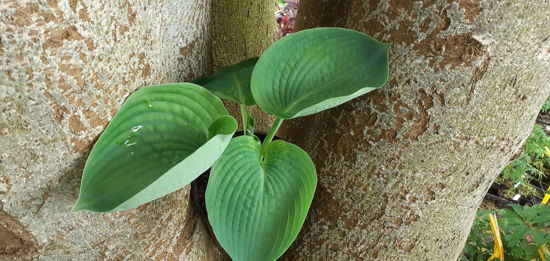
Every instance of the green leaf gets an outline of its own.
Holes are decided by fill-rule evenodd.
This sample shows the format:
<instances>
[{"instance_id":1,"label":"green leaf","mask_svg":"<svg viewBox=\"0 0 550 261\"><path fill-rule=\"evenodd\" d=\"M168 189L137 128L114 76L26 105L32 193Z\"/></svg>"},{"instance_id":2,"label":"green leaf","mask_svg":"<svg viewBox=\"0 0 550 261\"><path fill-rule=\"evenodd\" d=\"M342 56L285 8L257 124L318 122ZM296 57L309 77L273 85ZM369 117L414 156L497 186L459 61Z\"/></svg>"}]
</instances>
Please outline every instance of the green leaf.
<instances>
[{"instance_id":1,"label":"green leaf","mask_svg":"<svg viewBox=\"0 0 550 261\"><path fill-rule=\"evenodd\" d=\"M530 228L528 233L531 235L533 240L538 248L543 245L550 242L547 240L550 239L550 238L547 233L546 233L543 231L536 228Z\"/></svg>"},{"instance_id":2,"label":"green leaf","mask_svg":"<svg viewBox=\"0 0 550 261\"><path fill-rule=\"evenodd\" d=\"M236 121L228 115L220 100L201 87L190 83L143 87L130 96L110 123L95 145L85 165L79 199L72 211L85 210L97 212L118 211L133 208L179 189L189 183L210 167L225 149L237 127Z\"/></svg>"},{"instance_id":3,"label":"green leaf","mask_svg":"<svg viewBox=\"0 0 550 261\"><path fill-rule=\"evenodd\" d=\"M505 260L538 260L539 254L538 255L538 250L536 247L530 246L526 248L523 250L524 254L517 257L521 257L521 259L519 258L514 259L510 258Z\"/></svg>"},{"instance_id":4,"label":"green leaf","mask_svg":"<svg viewBox=\"0 0 550 261\"><path fill-rule=\"evenodd\" d=\"M535 207L531 207L526 205L527 206L523 206L523 216L526 223L531 223L533 219L537 216L537 212Z\"/></svg>"},{"instance_id":5,"label":"green leaf","mask_svg":"<svg viewBox=\"0 0 550 261\"><path fill-rule=\"evenodd\" d=\"M521 226L514 227L516 228L508 232L512 233L503 238L510 244L513 245L519 244L523 239L524 241L525 237L525 236L527 232L529 229L529 227L525 225Z\"/></svg>"},{"instance_id":6,"label":"green leaf","mask_svg":"<svg viewBox=\"0 0 550 261\"><path fill-rule=\"evenodd\" d=\"M525 250L523 248L519 247L514 247L509 251L512 255L510 256L506 256L506 259L504 260L508 260L512 258L511 256L519 257L521 256L525 256ZM517 260L517 257L516 259L513 260ZM507 253L506 253L504 254L509 254Z\"/></svg>"},{"instance_id":7,"label":"green leaf","mask_svg":"<svg viewBox=\"0 0 550 261\"><path fill-rule=\"evenodd\" d=\"M550 206L539 204L537 205L533 206L533 211L536 212L537 215L532 221L533 224L539 224L543 223L550 222Z\"/></svg>"},{"instance_id":8,"label":"green leaf","mask_svg":"<svg viewBox=\"0 0 550 261\"><path fill-rule=\"evenodd\" d=\"M250 136L242 136L232 139L226 150L212 168L205 197L208 217L216 237L221 245L234 260L275 260L282 255L295 239L303 224L314 194L317 182L315 169L312 161L304 151L295 145L279 140L272 141L265 149L263 155L260 155L260 143ZM263 162L259 159L264 156Z\"/></svg>"},{"instance_id":9,"label":"green leaf","mask_svg":"<svg viewBox=\"0 0 550 261\"><path fill-rule=\"evenodd\" d=\"M221 98L233 101L248 106L256 104L250 90L250 80L254 66L258 60L258 57L254 57L233 65L221 67L219 67L217 72L213 76L209 76L196 79L193 83L200 85L207 89L215 95Z\"/></svg>"},{"instance_id":10,"label":"green leaf","mask_svg":"<svg viewBox=\"0 0 550 261\"><path fill-rule=\"evenodd\" d=\"M285 119L293 118L308 115L334 107L382 86L388 80L388 52L390 44L381 43L363 33L341 28L316 28L289 35L276 42L265 51L257 63L252 74L251 85L252 94L257 104L269 114Z\"/></svg>"},{"instance_id":11,"label":"green leaf","mask_svg":"<svg viewBox=\"0 0 550 261\"><path fill-rule=\"evenodd\" d=\"M517 204L509 204L509 205L517 215L523 218L523 210L521 206Z\"/></svg>"},{"instance_id":12,"label":"green leaf","mask_svg":"<svg viewBox=\"0 0 550 261\"><path fill-rule=\"evenodd\" d=\"M508 224L510 226L525 225L525 223L521 216L515 211L507 209L502 209L499 211L499 215L503 216L505 219L506 224ZM510 206L516 210L518 209L514 207L515 206L511 204L508 206Z\"/></svg>"}]
</instances>

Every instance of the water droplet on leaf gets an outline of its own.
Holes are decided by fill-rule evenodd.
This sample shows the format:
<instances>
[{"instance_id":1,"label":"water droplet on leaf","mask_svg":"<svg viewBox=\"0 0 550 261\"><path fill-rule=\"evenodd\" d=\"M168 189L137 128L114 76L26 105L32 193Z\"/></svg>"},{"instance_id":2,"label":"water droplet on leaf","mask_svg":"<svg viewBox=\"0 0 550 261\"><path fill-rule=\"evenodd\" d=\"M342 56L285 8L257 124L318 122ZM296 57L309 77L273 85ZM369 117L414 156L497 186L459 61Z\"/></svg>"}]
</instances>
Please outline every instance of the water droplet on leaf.
<instances>
[{"instance_id":1,"label":"water droplet on leaf","mask_svg":"<svg viewBox=\"0 0 550 261\"><path fill-rule=\"evenodd\" d=\"M136 142L131 142L130 140L126 140L124 143L125 146L128 147L132 146L136 144Z\"/></svg>"},{"instance_id":2,"label":"water droplet on leaf","mask_svg":"<svg viewBox=\"0 0 550 261\"><path fill-rule=\"evenodd\" d=\"M140 130L143 126L142 125L139 125L132 127L131 131L135 133L136 132Z\"/></svg>"}]
</instances>

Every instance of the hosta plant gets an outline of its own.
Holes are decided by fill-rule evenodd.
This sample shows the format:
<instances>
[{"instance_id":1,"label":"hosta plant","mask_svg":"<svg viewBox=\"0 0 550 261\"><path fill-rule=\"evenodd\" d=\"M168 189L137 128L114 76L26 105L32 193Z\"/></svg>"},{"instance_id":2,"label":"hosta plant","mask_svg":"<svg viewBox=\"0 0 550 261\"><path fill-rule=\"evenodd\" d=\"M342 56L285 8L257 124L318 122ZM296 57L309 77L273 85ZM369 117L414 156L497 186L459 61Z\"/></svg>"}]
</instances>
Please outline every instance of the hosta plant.
<instances>
[{"instance_id":1,"label":"hosta plant","mask_svg":"<svg viewBox=\"0 0 550 261\"><path fill-rule=\"evenodd\" d=\"M295 239L304 222L314 194L317 182L315 166L307 153L297 146L282 140L271 141L283 120L312 114L334 107L382 86L388 79L388 44L381 43L361 33L341 28L317 28L289 35L268 48L260 58L253 58L231 66L219 68L215 75L198 79L191 83L182 83L143 87L131 95L122 106L95 145L86 163L79 198L73 210L85 210L97 212L119 211L133 208L179 189L188 184L211 167L205 198L208 219L220 244L234 260L274 260L281 256ZM277 118L262 144L254 135L253 120L247 112L247 107L255 104ZM219 98L227 99L240 104L245 135L232 138L238 124L227 112Z\"/></svg>"}]
</instances>

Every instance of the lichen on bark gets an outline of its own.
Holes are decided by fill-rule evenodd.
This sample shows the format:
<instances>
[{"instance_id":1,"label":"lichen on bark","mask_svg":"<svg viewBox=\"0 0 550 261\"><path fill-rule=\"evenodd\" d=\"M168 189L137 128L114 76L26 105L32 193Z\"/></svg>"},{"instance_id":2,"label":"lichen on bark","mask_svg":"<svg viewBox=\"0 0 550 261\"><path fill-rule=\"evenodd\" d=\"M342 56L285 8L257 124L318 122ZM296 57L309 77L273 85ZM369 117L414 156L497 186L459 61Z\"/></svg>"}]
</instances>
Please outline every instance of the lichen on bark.
<instances>
[{"instance_id":1,"label":"lichen on bark","mask_svg":"<svg viewBox=\"0 0 550 261\"><path fill-rule=\"evenodd\" d=\"M323 113L286 122L279 134L305 149L313 158L318 170L319 186L304 229L283 260L423 259L444 260L458 258L479 202L496 175L520 149L535 119L536 111L550 93L549 20L545 19L550 10L546 1L514 2L477 1L318 1L302 0L297 27L343 26L364 32L382 41L391 42L391 80L380 90ZM142 85L189 80L212 72L213 65L228 65L259 54L275 40L277 33L270 2L214 1L212 11L215 17L211 22L210 1L70 1L5 1L0 13L0 69L0 197L2 208L0 223L18 243L12 245L24 250L19 258L136 259L220 260L226 258L213 244L209 235L189 205L187 187L135 210L109 214L68 213L77 196L82 167L92 144L129 94ZM256 113L258 129L267 130L271 120Z\"/></svg>"},{"instance_id":2,"label":"lichen on bark","mask_svg":"<svg viewBox=\"0 0 550 261\"><path fill-rule=\"evenodd\" d=\"M109 214L69 213L77 198L84 163L93 143L128 95L141 86L162 83L190 80L211 70L209 22L210 16L209 3L202 1L71 1L3 1L0 7L0 131L0 225L0 232L10 237L5 249L0 248L0 258L35 259L79 259L83 260L106 259L219 259L223 254L212 246L211 239L188 203L188 187L135 210Z\"/></svg>"},{"instance_id":3,"label":"lichen on bark","mask_svg":"<svg viewBox=\"0 0 550 261\"><path fill-rule=\"evenodd\" d=\"M341 26L361 31L382 41L393 43L390 52L390 82L380 90L323 113L291 121L282 128L281 135L296 143L310 153L318 169L319 185L309 217L300 236L285 255L285 260L294 260L305 257L323 260L455 260L459 257L477 208L489 186L500 171L519 151L533 124L538 110L549 93L549 20L544 18L550 10L546 1L529 2L459 1L355 1L344 5L305 0L300 2L301 6L296 26L301 29L319 26ZM324 10L348 14L344 19L329 18Z\"/></svg>"}]
</instances>

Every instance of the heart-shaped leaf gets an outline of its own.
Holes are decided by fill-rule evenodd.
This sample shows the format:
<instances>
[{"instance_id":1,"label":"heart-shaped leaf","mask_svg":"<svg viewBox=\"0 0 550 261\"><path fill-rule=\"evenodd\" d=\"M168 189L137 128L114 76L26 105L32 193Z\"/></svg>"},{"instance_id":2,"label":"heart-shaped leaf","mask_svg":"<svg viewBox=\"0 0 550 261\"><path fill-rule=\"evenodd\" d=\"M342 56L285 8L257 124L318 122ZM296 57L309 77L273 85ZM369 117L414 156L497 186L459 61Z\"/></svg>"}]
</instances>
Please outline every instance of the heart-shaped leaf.
<instances>
[{"instance_id":1,"label":"heart-shaped leaf","mask_svg":"<svg viewBox=\"0 0 550 261\"><path fill-rule=\"evenodd\" d=\"M221 98L230 100L248 106L254 105L255 103L250 90L250 80L254 66L258 60L258 57L254 57L233 65L227 66L219 67L217 72L213 75L200 78L193 81L193 83L200 85L207 89L215 95Z\"/></svg>"},{"instance_id":2,"label":"heart-shaped leaf","mask_svg":"<svg viewBox=\"0 0 550 261\"><path fill-rule=\"evenodd\" d=\"M251 80L251 90L256 103L269 114L285 119L293 118L311 114L334 107L384 85L388 77L388 56L389 44L381 43L359 32L340 28L316 28L289 35L271 45L261 56L254 69Z\"/></svg>"},{"instance_id":3,"label":"heart-shaped leaf","mask_svg":"<svg viewBox=\"0 0 550 261\"><path fill-rule=\"evenodd\" d=\"M307 153L295 145L280 140L276 140L268 144L261 156L260 151L260 143L250 136L242 136L233 139L219 159L212 168L206 192L206 205L208 217L216 237L221 245L234 260L274 260L281 256L295 239L303 224L314 194L317 182L315 168Z\"/></svg>"},{"instance_id":4,"label":"heart-shaped leaf","mask_svg":"<svg viewBox=\"0 0 550 261\"><path fill-rule=\"evenodd\" d=\"M188 83L144 87L132 94L117 113L95 145L85 165L79 199L72 211L85 210L98 212L117 211L133 208L177 190L189 183L210 167L222 153L236 129L237 123L227 112L219 99L200 86Z\"/></svg>"}]
</instances>

